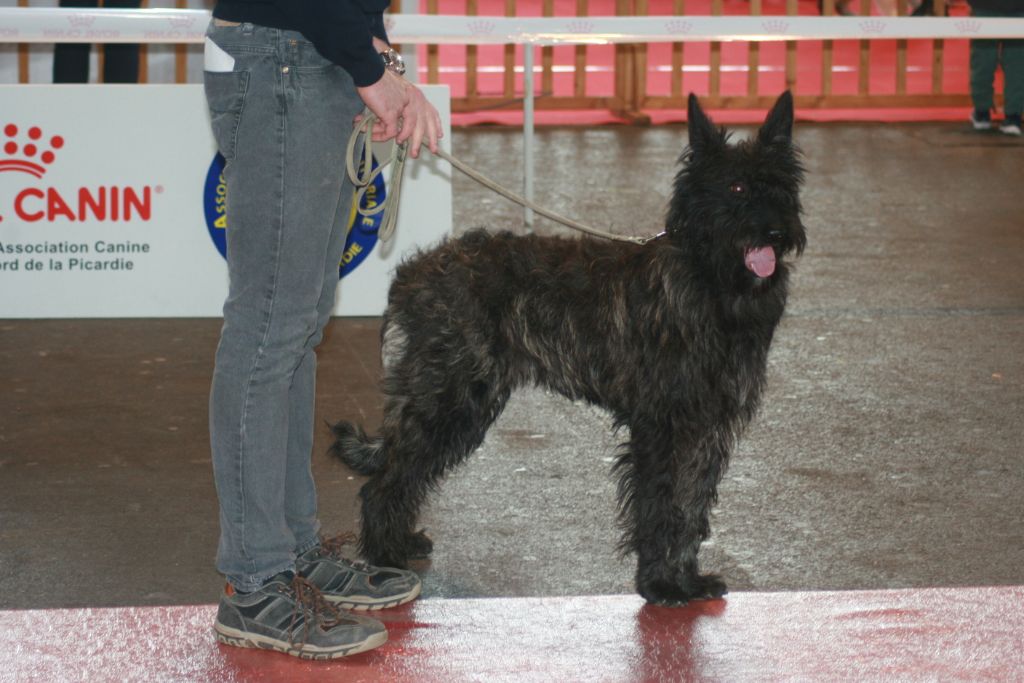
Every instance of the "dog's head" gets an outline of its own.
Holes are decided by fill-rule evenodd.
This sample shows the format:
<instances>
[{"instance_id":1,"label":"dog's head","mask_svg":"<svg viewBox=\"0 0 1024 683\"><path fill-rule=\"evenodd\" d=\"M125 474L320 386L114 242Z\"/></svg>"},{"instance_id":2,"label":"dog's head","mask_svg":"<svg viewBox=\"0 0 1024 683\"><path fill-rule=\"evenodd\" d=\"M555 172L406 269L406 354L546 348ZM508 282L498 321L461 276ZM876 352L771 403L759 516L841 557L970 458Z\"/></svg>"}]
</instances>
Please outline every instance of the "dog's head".
<instances>
[{"instance_id":1,"label":"dog's head","mask_svg":"<svg viewBox=\"0 0 1024 683\"><path fill-rule=\"evenodd\" d=\"M797 149L792 144L793 101L789 91L781 95L752 139L730 145L728 132L714 125L702 110L694 94L689 96L688 119L689 144L681 158L682 167L676 177L665 228L670 239L693 258L697 267L715 279L716 285L743 292L762 291L785 279L787 272L784 256L801 253L806 244L799 194L804 172Z\"/></svg>"}]
</instances>

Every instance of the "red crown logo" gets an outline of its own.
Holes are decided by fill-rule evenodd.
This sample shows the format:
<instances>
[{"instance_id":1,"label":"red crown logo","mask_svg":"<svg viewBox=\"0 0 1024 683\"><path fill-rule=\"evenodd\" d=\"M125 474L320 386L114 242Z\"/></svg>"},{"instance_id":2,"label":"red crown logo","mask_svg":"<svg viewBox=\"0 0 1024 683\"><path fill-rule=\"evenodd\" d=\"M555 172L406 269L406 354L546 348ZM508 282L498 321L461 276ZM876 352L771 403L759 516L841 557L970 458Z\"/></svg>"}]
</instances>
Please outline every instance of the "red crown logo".
<instances>
[{"instance_id":1,"label":"red crown logo","mask_svg":"<svg viewBox=\"0 0 1024 683\"><path fill-rule=\"evenodd\" d=\"M886 27L886 22L876 19L869 19L858 24L862 31L867 34L880 34L884 32Z\"/></svg>"},{"instance_id":2,"label":"red crown logo","mask_svg":"<svg viewBox=\"0 0 1024 683\"><path fill-rule=\"evenodd\" d=\"M184 17L170 17L166 19L167 24L171 26L174 29L184 29L191 28L195 21L196 17L192 16L186 16Z\"/></svg>"},{"instance_id":3,"label":"red crown logo","mask_svg":"<svg viewBox=\"0 0 1024 683\"><path fill-rule=\"evenodd\" d=\"M977 20L968 19L966 20L959 20L954 23L959 33L963 34L966 33L979 33L982 24Z\"/></svg>"},{"instance_id":4,"label":"red crown logo","mask_svg":"<svg viewBox=\"0 0 1024 683\"><path fill-rule=\"evenodd\" d=\"M82 12L78 12L67 16L67 20L72 27L79 28L90 27L94 22L97 16Z\"/></svg>"},{"instance_id":5,"label":"red crown logo","mask_svg":"<svg viewBox=\"0 0 1024 683\"><path fill-rule=\"evenodd\" d=\"M578 34L591 33L594 29L594 24L592 21L584 20L571 20L566 25L566 29L569 33Z\"/></svg>"},{"instance_id":6,"label":"red crown logo","mask_svg":"<svg viewBox=\"0 0 1024 683\"><path fill-rule=\"evenodd\" d=\"M785 34L788 30L790 25L787 21L779 19L764 20L761 25L764 31L770 34Z\"/></svg>"},{"instance_id":7,"label":"red crown logo","mask_svg":"<svg viewBox=\"0 0 1024 683\"><path fill-rule=\"evenodd\" d=\"M63 147L64 139L58 135L51 136L48 140L44 140L43 131L37 126L28 128L23 137L19 135L20 131L17 125L10 123L3 127L2 157L0 155L0 172L23 172L40 178L47 172L47 168L55 159L55 151Z\"/></svg>"},{"instance_id":8,"label":"red crown logo","mask_svg":"<svg viewBox=\"0 0 1024 683\"><path fill-rule=\"evenodd\" d=\"M493 22L484 20L474 20L467 23L468 28L471 34L477 36L488 35L494 32L495 28L495 24Z\"/></svg>"},{"instance_id":9,"label":"red crown logo","mask_svg":"<svg viewBox=\"0 0 1024 683\"><path fill-rule=\"evenodd\" d=\"M679 19L671 19L665 22L665 28L668 33L677 34L687 34L692 31L693 27L692 23L688 21Z\"/></svg>"}]
</instances>

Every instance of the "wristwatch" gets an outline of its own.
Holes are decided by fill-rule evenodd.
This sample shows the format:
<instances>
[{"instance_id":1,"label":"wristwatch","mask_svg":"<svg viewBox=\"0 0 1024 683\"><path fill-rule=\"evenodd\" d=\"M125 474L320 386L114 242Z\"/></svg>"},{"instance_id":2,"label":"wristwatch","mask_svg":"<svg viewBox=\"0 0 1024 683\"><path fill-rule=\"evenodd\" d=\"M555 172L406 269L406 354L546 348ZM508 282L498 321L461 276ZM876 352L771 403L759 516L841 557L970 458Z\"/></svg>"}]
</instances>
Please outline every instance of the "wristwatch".
<instances>
[{"instance_id":1,"label":"wristwatch","mask_svg":"<svg viewBox=\"0 0 1024 683\"><path fill-rule=\"evenodd\" d=\"M390 48L380 53L386 69L387 69L399 76L403 76L406 70L405 64L400 54L392 48Z\"/></svg>"}]
</instances>

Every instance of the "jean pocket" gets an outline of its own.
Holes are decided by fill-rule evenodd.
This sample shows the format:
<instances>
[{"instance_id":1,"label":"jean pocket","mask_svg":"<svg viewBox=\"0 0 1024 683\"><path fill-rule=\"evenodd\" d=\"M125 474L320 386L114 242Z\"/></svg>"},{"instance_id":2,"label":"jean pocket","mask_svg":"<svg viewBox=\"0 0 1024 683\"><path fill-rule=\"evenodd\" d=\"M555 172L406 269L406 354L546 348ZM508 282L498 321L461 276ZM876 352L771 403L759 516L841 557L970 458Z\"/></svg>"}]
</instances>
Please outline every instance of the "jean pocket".
<instances>
[{"instance_id":1,"label":"jean pocket","mask_svg":"<svg viewBox=\"0 0 1024 683\"><path fill-rule=\"evenodd\" d=\"M242 114L249 81L249 71L214 72L204 71L204 88L210 115L211 125L215 141L220 152L227 160L234 156L238 128Z\"/></svg>"},{"instance_id":2,"label":"jean pocket","mask_svg":"<svg viewBox=\"0 0 1024 683\"><path fill-rule=\"evenodd\" d=\"M290 56L294 72L306 74L328 74L339 68L336 64L322 55L309 41L299 40L294 42Z\"/></svg>"}]
</instances>

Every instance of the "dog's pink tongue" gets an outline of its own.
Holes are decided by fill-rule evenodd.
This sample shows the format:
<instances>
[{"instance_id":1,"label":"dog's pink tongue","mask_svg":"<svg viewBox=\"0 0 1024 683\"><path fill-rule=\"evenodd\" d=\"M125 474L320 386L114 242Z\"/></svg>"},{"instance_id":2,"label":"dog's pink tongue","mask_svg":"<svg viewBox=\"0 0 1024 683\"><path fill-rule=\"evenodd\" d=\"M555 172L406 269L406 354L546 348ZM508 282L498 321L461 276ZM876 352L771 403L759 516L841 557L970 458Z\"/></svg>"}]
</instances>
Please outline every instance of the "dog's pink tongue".
<instances>
[{"instance_id":1,"label":"dog's pink tongue","mask_svg":"<svg viewBox=\"0 0 1024 683\"><path fill-rule=\"evenodd\" d=\"M774 273L776 266L776 258L773 248L769 246L749 249L745 252L744 258L746 267L758 276L765 279Z\"/></svg>"}]
</instances>

